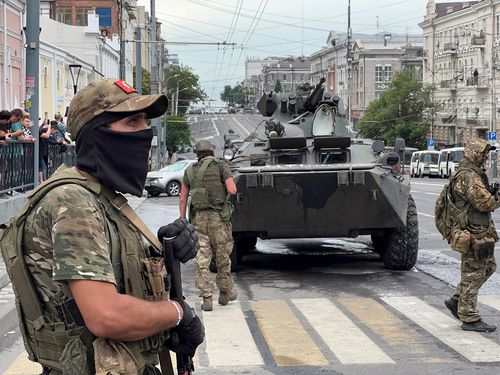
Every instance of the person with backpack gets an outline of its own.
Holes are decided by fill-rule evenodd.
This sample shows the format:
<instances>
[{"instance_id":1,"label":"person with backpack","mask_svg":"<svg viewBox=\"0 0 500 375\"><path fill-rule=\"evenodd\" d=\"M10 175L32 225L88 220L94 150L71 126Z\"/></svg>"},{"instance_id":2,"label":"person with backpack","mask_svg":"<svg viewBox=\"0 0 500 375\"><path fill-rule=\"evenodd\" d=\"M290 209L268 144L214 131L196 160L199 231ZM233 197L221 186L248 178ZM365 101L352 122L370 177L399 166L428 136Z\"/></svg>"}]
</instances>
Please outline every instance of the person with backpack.
<instances>
[{"instance_id":1,"label":"person with backpack","mask_svg":"<svg viewBox=\"0 0 500 375\"><path fill-rule=\"evenodd\" d=\"M480 288L496 270L496 263L494 255L495 244L499 238L490 214L500 206L500 201L497 195L491 189L485 170L485 165L489 152L496 149L485 140L473 137L466 145L464 151L464 159L460 162L458 170L454 174L436 202L436 226L451 245L452 249L461 252L461 279L451 297L445 301L445 305L454 317L462 321L462 329L466 331L487 332L495 332L496 326L487 323L482 320L477 306L478 293Z\"/></svg>"},{"instance_id":2,"label":"person with backpack","mask_svg":"<svg viewBox=\"0 0 500 375\"><path fill-rule=\"evenodd\" d=\"M148 159L153 133L145 120L165 114L168 100L164 95L141 95L123 80L103 79L90 84L75 95L68 110L68 126L76 140L76 167L62 166L30 195L27 204L0 234L0 247L15 291L20 325L26 349L31 360L43 364L43 374L131 374L152 375L160 373L156 366L160 360L173 375L168 349L184 355L194 356L197 346L204 340L204 327L192 308L181 298L169 300L165 255L161 242L165 238L173 243L173 255L183 263L195 257L197 239L192 226L185 220L178 220L161 228L161 235L157 239L128 204L126 198L118 192L142 196L148 168Z\"/></svg>"},{"instance_id":3,"label":"person with backpack","mask_svg":"<svg viewBox=\"0 0 500 375\"><path fill-rule=\"evenodd\" d=\"M197 269L195 283L203 300L201 307L203 311L213 311L213 283L209 268L214 251L217 268L216 284L220 292L218 301L219 305L226 305L237 298L237 294L231 274L231 261L230 257L233 250L233 242L231 221L232 205L228 200L228 194L235 196L237 189L227 164L214 158L214 146L207 140L200 140L195 146L198 162L188 167L185 172L181 188L179 204L180 217L185 219L189 193L191 192L191 199L189 207L189 218L195 227L199 239L198 254L196 258Z\"/></svg>"}]
</instances>

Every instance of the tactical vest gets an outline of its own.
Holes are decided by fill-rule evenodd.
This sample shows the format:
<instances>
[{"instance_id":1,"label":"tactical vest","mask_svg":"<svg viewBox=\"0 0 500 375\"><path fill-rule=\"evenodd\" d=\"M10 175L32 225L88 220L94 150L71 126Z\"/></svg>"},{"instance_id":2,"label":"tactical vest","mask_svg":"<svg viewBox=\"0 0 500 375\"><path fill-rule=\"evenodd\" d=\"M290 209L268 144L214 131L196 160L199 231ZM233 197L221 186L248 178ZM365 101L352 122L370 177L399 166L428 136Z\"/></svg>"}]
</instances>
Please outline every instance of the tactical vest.
<instances>
[{"instance_id":1,"label":"tactical vest","mask_svg":"<svg viewBox=\"0 0 500 375\"><path fill-rule=\"evenodd\" d=\"M82 367L87 367L86 372L77 372L91 374L95 373L93 366L93 353L92 342L96 339L84 325L73 299L56 306L49 303L42 303L27 265L24 260L22 243L26 218L44 196L51 190L60 185L75 184L83 187L94 194L104 209L113 270L120 293L131 295L144 300L166 300L169 292L165 290L164 278L166 274L163 258L151 257L143 243L140 233L132 223L124 217L120 210L110 199L110 194L99 184L73 172L63 165L47 182L41 185L30 194L27 203L15 217L10 220L0 233L0 242L1 250L15 294L19 323L26 350L31 360L51 369L49 374L65 374L73 372L65 368L67 356L86 349L87 357ZM140 375L146 365L158 363L157 354L163 349L168 336L166 331L139 341L122 343L133 359ZM67 293L71 296L69 287L65 286Z\"/></svg>"},{"instance_id":2,"label":"tactical vest","mask_svg":"<svg viewBox=\"0 0 500 375\"><path fill-rule=\"evenodd\" d=\"M190 187L191 196L190 207L193 213L199 210L208 209L213 209L218 211L222 210L226 200L227 191L225 185L221 180L221 177L217 162L213 157L208 157L196 164L197 172L194 165L189 166L186 172Z\"/></svg>"},{"instance_id":3,"label":"tactical vest","mask_svg":"<svg viewBox=\"0 0 500 375\"><path fill-rule=\"evenodd\" d=\"M486 229L490 226L491 214L490 212L482 212L476 209L465 199L460 195L456 193L454 189L452 189L452 197L454 202L458 209L463 210L468 209L465 217L465 221L468 226L476 227L482 227ZM458 170L453 179L456 180L458 175L466 171L473 173L476 173L468 169Z\"/></svg>"}]
</instances>

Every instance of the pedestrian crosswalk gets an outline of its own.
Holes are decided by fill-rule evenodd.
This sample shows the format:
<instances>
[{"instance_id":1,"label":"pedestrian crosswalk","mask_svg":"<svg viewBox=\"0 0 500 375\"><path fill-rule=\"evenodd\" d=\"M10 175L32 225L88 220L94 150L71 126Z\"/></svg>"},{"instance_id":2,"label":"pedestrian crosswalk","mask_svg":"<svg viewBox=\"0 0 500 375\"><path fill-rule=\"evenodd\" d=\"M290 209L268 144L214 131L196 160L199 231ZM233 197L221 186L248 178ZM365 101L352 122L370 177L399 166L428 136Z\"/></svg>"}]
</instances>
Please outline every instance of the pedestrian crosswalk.
<instances>
[{"instance_id":1,"label":"pedestrian crosswalk","mask_svg":"<svg viewBox=\"0 0 500 375\"><path fill-rule=\"evenodd\" d=\"M370 365L395 366L408 363L443 364L456 362L481 363L500 363L500 342L498 333L486 334L461 331L459 322L451 317L446 308L435 300L430 301L424 297L406 296L384 296L377 298L348 296L336 298L299 298L276 300L266 300L236 301L224 307L215 304L213 312L200 312L206 328L206 339L197 352L194 362L198 369L289 367L314 367ZM26 360L24 353L3 375L37 374L40 368ZM483 309L489 311L493 322L499 323L500 295L482 295L479 300Z\"/></svg>"}]
</instances>

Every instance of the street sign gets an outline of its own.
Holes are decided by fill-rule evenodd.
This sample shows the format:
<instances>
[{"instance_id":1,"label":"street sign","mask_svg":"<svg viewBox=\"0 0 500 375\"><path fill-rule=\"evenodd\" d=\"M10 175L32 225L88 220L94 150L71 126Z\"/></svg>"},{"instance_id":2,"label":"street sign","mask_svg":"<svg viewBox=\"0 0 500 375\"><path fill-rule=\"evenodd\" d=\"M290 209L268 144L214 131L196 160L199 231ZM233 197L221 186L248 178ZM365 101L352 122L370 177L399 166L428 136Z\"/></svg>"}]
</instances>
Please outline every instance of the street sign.
<instances>
[{"instance_id":1,"label":"street sign","mask_svg":"<svg viewBox=\"0 0 500 375\"><path fill-rule=\"evenodd\" d=\"M488 132L488 140L495 141L497 140L497 136L496 132Z\"/></svg>"},{"instance_id":2,"label":"street sign","mask_svg":"<svg viewBox=\"0 0 500 375\"><path fill-rule=\"evenodd\" d=\"M434 149L435 147L435 140L433 139L428 139L427 142L428 149Z\"/></svg>"}]
</instances>

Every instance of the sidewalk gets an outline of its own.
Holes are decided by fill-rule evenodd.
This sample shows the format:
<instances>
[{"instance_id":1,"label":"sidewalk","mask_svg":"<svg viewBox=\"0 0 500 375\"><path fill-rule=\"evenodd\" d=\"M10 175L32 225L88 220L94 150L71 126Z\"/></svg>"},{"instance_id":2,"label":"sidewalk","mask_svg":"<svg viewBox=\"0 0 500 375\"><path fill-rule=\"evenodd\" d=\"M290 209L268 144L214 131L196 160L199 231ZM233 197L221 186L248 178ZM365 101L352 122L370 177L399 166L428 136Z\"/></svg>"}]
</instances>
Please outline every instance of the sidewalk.
<instances>
[{"instance_id":1,"label":"sidewalk","mask_svg":"<svg viewBox=\"0 0 500 375\"><path fill-rule=\"evenodd\" d=\"M15 305L15 298L5 265L1 256L0 257L0 335L2 335L16 327L18 323L17 315ZM141 205L146 198L144 197L136 197L127 194L126 196L132 208L135 210Z\"/></svg>"}]
</instances>

